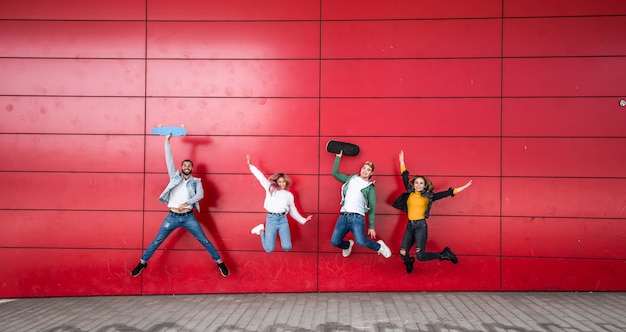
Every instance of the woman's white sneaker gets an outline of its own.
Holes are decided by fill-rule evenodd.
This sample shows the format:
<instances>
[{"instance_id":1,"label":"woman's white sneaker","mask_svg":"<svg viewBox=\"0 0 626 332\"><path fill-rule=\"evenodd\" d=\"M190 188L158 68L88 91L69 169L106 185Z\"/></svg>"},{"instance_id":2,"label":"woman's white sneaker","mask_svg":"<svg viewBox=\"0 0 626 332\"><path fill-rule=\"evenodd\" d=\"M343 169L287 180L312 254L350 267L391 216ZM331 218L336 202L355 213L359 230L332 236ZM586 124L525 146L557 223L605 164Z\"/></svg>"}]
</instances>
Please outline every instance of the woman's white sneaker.
<instances>
[{"instance_id":1,"label":"woman's white sneaker","mask_svg":"<svg viewBox=\"0 0 626 332\"><path fill-rule=\"evenodd\" d=\"M251 233L256 235L260 235L261 233L264 229L264 224L260 224L256 226L251 230Z\"/></svg>"}]
</instances>

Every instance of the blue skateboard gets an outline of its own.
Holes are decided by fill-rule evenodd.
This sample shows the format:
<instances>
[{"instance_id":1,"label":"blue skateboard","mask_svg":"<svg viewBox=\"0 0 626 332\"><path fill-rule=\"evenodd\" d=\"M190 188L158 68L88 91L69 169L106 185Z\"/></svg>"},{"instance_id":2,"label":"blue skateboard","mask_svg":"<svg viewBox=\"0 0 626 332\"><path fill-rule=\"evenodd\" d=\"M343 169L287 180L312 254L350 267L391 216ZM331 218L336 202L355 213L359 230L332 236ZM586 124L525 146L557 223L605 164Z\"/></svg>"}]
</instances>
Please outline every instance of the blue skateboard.
<instances>
[{"instance_id":1,"label":"blue skateboard","mask_svg":"<svg viewBox=\"0 0 626 332\"><path fill-rule=\"evenodd\" d=\"M178 126L163 126L159 125L158 127L154 128L152 128L151 133L157 135L165 136L169 135L176 136L184 136L187 134L187 130L184 127L184 125Z\"/></svg>"}]
</instances>

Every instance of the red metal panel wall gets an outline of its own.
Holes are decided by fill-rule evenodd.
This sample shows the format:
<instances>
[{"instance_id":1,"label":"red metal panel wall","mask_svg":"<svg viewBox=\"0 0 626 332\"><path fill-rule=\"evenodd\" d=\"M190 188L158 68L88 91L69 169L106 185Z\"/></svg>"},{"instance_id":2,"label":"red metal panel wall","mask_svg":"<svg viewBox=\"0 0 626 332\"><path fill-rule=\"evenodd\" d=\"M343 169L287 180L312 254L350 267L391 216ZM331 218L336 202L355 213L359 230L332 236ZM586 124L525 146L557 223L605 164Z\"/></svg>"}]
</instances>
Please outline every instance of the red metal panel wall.
<instances>
[{"instance_id":1,"label":"red metal panel wall","mask_svg":"<svg viewBox=\"0 0 626 332\"><path fill-rule=\"evenodd\" d=\"M145 22L137 22L64 21L0 21L0 38L7 43L0 51L1 57L24 56L42 58L91 58L95 57L106 58L143 58L145 54ZM121 34L125 38L120 38Z\"/></svg>"},{"instance_id":2,"label":"red metal panel wall","mask_svg":"<svg viewBox=\"0 0 626 332\"><path fill-rule=\"evenodd\" d=\"M502 100L502 132L504 136L555 137L623 137L625 132L623 124L626 123L626 112L615 97L560 97L556 98L542 97L540 98L507 98Z\"/></svg>"},{"instance_id":3,"label":"red metal panel wall","mask_svg":"<svg viewBox=\"0 0 626 332\"><path fill-rule=\"evenodd\" d=\"M8 159L0 165L0 170L7 170L58 172L68 171L75 172L143 172L143 156L135 153L142 150L144 142L141 136L125 136L81 135L13 134L5 137L0 143L0 149L10 154L12 158Z\"/></svg>"},{"instance_id":4,"label":"red metal panel wall","mask_svg":"<svg viewBox=\"0 0 626 332\"><path fill-rule=\"evenodd\" d=\"M503 67L503 95L509 97L536 97L540 96L553 97L567 97L574 96L578 97L595 96L618 96L623 93L625 80L623 73L615 68L624 68L626 64L626 59L622 57L594 57L590 58L523 58L505 59Z\"/></svg>"},{"instance_id":5,"label":"red metal panel wall","mask_svg":"<svg viewBox=\"0 0 626 332\"><path fill-rule=\"evenodd\" d=\"M136 255L134 250L122 250L117 248L107 249L71 249L44 247L40 248L32 247L7 247L0 249L0 258L4 267L0 270L0 277L3 281L2 297L39 297L72 296L117 295L141 295L141 280L128 277L128 270L134 267L131 262Z\"/></svg>"},{"instance_id":6,"label":"red metal panel wall","mask_svg":"<svg viewBox=\"0 0 626 332\"><path fill-rule=\"evenodd\" d=\"M504 16L507 17L515 16L520 17L533 17L576 16L613 15L622 15L626 14L626 3L619 0L608 0L600 2L591 2L583 0L507 0L504 3Z\"/></svg>"},{"instance_id":7,"label":"red metal panel wall","mask_svg":"<svg viewBox=\"0 0 626 332\"><path fill-rule=\"evenodd\" d=\"M507 0L465 1L400 0L392 7L384 0L227 2L196 0L109 1L101 4L75 0L56 1L27 0L2 3L0 13L0 152L4 156L0 172L0 221L4 230L0 236L0 297L200 293L390 291L624 290L625 179L626 109L618 103L626 97L623 69L626 65L626 6L624 1ZM184 124L189 135L171 139L176 164L189 157L206 191L197 219L230 268L231 275L223 279L203 247L186 230L176 230L159 248L140 278L128 275L162 224L167 208L157 199L168 180L164 162L163 137L149 134L154 126ZM330 176L334 155L324 150L327 139L346 140L361 145L359 157L343 157L340 170L355 174L366 159L374 162L377 197L376 231L394 252L390 260L358 245L347 259L329 242L340 207L340 183ZM469 190L434 203L429 223L428 250L439 251L449 245L461 259L456 266L446 261L416 263L414 274L407 275L398 255L407 217L390 205L403 188L399 175L398 152L404 150L409 171L428 176L439 191L474 180ZM266 253L250 228L265 221L264 192L245 164L247 153L264 173L287 172L294 180L292 188L300 213L315 217L304 226L290 219L293 250Z\"/></svg>"},{"instance_id":8,"label":"red metal panel wall","mask_svg":"<svg viewBox=\"0 0 626 332\"><path fill-rule=\"evenodd\" d=\"M316 95L318 90L317 77L319 76L318 61L312 60L213 60L209 61L201 60L190 61L186 60L148 60L147 94L152 97L162 96L167 97L273 97L311 97Z\"/></svg>"},{"instance_id":9,"label":"red metal panel wall","mask_svg":"<svg viewBox=\"0 0 626 332\"><path fill-rule=\"evenodd\" d=\"M142 232L141 221L143 217L141 211L79 211L57 210L20 210L14 209L1 211L2 220L20 222L9 222L5 224L6 231L0 234L0 241L4 244L11 247L64 248L95 248L99 249L118 248L132 249L141 246L140 237Z\"/></svg>"},{"instance_id":10,"label":"red metal panel wall","mask_svg":"<svg viewBox=\"0 0 626 332\"><path fill-rule=\"evenodd\" d=\"M81 0L61 0L53 2L45 0L26 0L18 2L3 1L0 14L0 18L5 19L62 20L145 20L146 15L145 0L112 0L105 3L87 3Z\"/></svg>"},{"instance_id":11,"label":"red metal panel wall","mask_svg":"<svg viewBox=\"0 0 626 332\"><path fill-rule=\"evenodd\" d=\"M623 165L626 160L623 150L625 127L624 109L618 102L625 96L623 68L626 46L620 33L626 26L623 15L626 9L623 2L609 1L599 3L554 1L507 1L504 7L504 24L502 102L502 257L502 289L555 290L620 290L624 267L624 221L623 204L626 193L622 188L624 177Z\"/></svg>"},{"instance_id":12,"label":"red metal panel wall","mask_svg":"<svg viewBox=\"0 0 626 332\"><path fill-rule=\"evenodd\" d=\"M6 78L0 81L0 88L6 95L71 96L136 96L144 94L145 77L145 62L141 60L122 60L100 59L87 60L75 59L48 59L0 58L0 77Z\"/></svg>"},{"instance_id":13,"label":"red metal panel wall","mask_svg":"<svg viewBox=\"0 0 626 332\"><path fill-rule=\"evenodd\" d=\"M500 54L501 28L501 18L496 19L452 20L374 21L335 21L325 22L322 26L322 38L325 46L322 50L322 56L326 58L427 58L435 57L442 58L476 57L481 56L496 56Z\"/></svg>"},{"instance_id":14,"label":"red metal panel wall","mask_svg":"<svg viewBox=\"0 0 626 332\"><path fill-rule=\"evenodd\" d=\"M500 135L500 110L501 100L497 98L325 98L320 101L320 122L324 125L320 129L321 136L350 135L402 137L421 137L440 136L442 132L453 136L468 137L494 137ZM423 119L428 119L428 123L423 123ZM351 126L341 125L350 122ZM623 113L615 112L616 116ZM385 118L387 121L378 121Z\"/></svg>"},{"instance_id":15,"label":"red metal panel wall","mask_svg":"<svg viewBox=\"0 0 626 332\"><path fill-rule=\"evenodd\" d=\"M503 140L502 145L503 154L502 158L503 174L507 176L540 176L565 177L626 177L626 169L622 166L626 165L626 140L622 138L512 138Z\"/></svg>"},{"instance_id":16,"label":"red metal panel wall","mask_svg":"<svg viewBox=\"0 0 626 332\"><path fill-rule=\"evenodd\" d=\"M480 3L471 3L461 0L455 0L449 1L444 5L435 0L414 1L410 0L400 0L396 1L394 6L390 6L388 2L377 0L364 2L357 0L347 0L345 1L322 1L322 18L330 20L345 20L352 19L356 20L375 19L428 19L451 18L465 18L498 17L502 16L502 1L496 0L481 1Z\"/></svg>"},{"instance_id":17,"label":"red metal panel wall","mask_svg":"<svg viewBox=\"0 0 626 332\"><path fill-rule=\"evenodd\" d=\"M315 45L319 45L320 38L319 31L319 21L290 22L154 22L149 25L148 38L148 58L182 58L201 59L205 58L220 59L245 58L249 59L278 58L319 58L319 52Z\"/></svg>"},{"instance_id":18,"label":"red metal panel wall","mask_svg":"<svg viewBox=\"0 0 626 332\"><path fill-rule=\"evenodd\" d=\"M500 59L453 59L425 60L404 59L400 60L327 60L322 62L321 75L321 91L322 97L490 97L497 96L500 91Z\"/></svg>"},{"instance_id":19,"label":"red metal panel wall","mask_svg":"<svg viewBox=\"0 0 626 332\"><path fill-rule=\"evenodd\" d=\"M239 139L238 136L245 135L257 137L280 135L289 136L316 136L319 132L319 102L317 98L270 98L266 97L250 98L233 98L150 98L146 100L146 131L161 124L183 124L195 135L235 136L234 139ZM245 143L250 144L255 143L256 138Z\"/></svg>"},{"instance_id":20,"label":"red metal panel wall","mask_svg":"<svg viewBox=\"0 0 626 332\"><path fill-rule=\"evenodd\" d=\"M504 52L511 56L548 56L559 55L578 56L621 55L626 54L626 46L622 41L622 33L626 27L626 17L622 16L612 17L576 17L535 19L537 18L522 18L505 20L504 30L508 39L515 42L504 43Z\"/></svg>"},{"instance_id":21,"label":"red metal panel wall","mask_svg":"<svg viewBox=\"0 0 626 332\"><path fill-rule=\"evenodd\" d=\"M527 217L525 218L508 218L504 224L503 234L508 237L503 240L503 254L507 256L520 257L534 256L544 258L551 257L590 259L619 259L626 255L626 248L622 245L626 239L625 225L621 220L607 219L598 219L586 218L582 220L575 218L561 218ZM615 235L607 238L606 233Z\"/></svg>"},{"instance_id":22,"label":"red metal panel wall","mask_svg":"<svg viewBox=\"0 0 626 332\"><path fill-rule=\"evenodd\" d=\"M148 8L148 17L152 20L188 20L192 21L197 20L242 21L273 20L319 20L319 15L320 1L308 1L295 4L289 0L269 0L262 3L254 0L244 0L233 3L214 1L208 3L204 0L185 0L181 1L155 0L150 0Z\"/></svg>"},{"instance_id":23,"label":"red metal panel wall","mask_svg":"<svg viewBox=\"0 0 626 332\"><path fill-rule=\"evenodd\" d=\"M1 133L42 134L96 134L100 135L107 134L144 134L144 108L145 102L143 98L123 97L110 97L104 98L57 96L0 96L0 101L4 111L0 127ZM67 136L73 139L77 136Z\"/></svg>"}]
</instances>

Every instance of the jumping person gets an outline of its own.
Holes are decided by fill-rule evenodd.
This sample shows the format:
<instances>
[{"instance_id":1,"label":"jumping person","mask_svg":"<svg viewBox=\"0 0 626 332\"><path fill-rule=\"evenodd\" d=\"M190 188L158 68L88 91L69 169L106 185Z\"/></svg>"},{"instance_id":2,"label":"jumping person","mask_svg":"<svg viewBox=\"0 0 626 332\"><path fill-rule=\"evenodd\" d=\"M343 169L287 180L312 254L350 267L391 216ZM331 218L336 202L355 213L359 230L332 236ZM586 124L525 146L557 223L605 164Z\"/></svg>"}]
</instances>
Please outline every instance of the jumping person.
<instances>
[{"instance_id":1,"label":"jumping person","mask_svg":"<svg viewBox=\"0 0 626 332\"><path fill-rule=\"evenodd\" d=\"M193 212L194 207L199 212L199 202L204 196L204 192L201 179L191 176L193 168L193 164L191 160L184 160L181 165L182 173L176 170L170 144L171 135L167 135L165 142L165 158L169 176L169 183L158 199L165 203L170 210L159 230L156 236L142 256L138 265L132 270L131 275L134 277L138 276L147 266L147 262L165 239L177 228L182 227L186 229L203 245L217 265L218 269L223 276L227 276L229 271L213 245L208 239L202 230Z\"/></svg>"},{"instance_id":2,"label":"jumping person","mask_svg":"<svg viewBox=\"0 0 626 332\"><path fill-rule=\"evenodd\" d=\"M292 249L292 245L290 231L288 221L286 215L287 213L302 225L313 218L312 214L305 218L301 216L296 207L294 201L294 196L288 189L292 182L288 175L281 173L273 174L267 179L258 168L251 163L250 155L247 155L247 165L254 176L265 190L264 209L268 212L265 225L261 223L252 229L251 233L260 236L262 246L267 253L273 252L275 248L277 234L280 238L281 246L284 251L288 251Z\"/></svg>"},{"instance_id":3,"label":"jumping person","mask_svg":"<svg viewBox=\"0 0 626 332\"><path fill-rule=\"evenodd\" d=\"M408 221L400 248L400 254L406 268L406 272L410 274L413 270L415 258L411 257L408 253L414 243L416 247L416 256L419 261L428 261L436 259L445 260L449 260L455 264L459 261L450 248L446 247L441 253L435 252L427 252L426 247L428 236L428 227L426 221L429 216L432 203L437 200L447 197L455 195L469 187L472 183L472 179L464 185L457 188L450 188L445 191L434 193L434 186L430 180L424 176L413 176L409 181L409 172L406 168L404 160L404 152L400 151L399 158L401 175L403 182L406 191L401 194L393 203L392 206L407 213Z\"/></svg>"},{"instance_id":4,"label":"jumping person","mask_svg":"<svg viewBox=\"0 0 626 332\"><path fill-rule=\"evenodd\" d=\"M366 247L377 252L387 258L391 257L391 251L381 239L375 242L371 239L376 239L375 222L376 196L374 181L370 181L374 168L374 163L367 161L361 166L359 174L346 175L339 172L340 163L343 152L342 150L336 157L333 165L332 172L333 177L343 183L341 190L342 196L340 214L331 237L331 244L335 247L342 249L342 253L343 257L347 257L351 254L352 248L355 242L360 246ZM367 212L369 225L367 233L370 238L365 235L365 215ZM344 241L347 232L352 232L355 240Z\"/></svg>"}]
</instances>

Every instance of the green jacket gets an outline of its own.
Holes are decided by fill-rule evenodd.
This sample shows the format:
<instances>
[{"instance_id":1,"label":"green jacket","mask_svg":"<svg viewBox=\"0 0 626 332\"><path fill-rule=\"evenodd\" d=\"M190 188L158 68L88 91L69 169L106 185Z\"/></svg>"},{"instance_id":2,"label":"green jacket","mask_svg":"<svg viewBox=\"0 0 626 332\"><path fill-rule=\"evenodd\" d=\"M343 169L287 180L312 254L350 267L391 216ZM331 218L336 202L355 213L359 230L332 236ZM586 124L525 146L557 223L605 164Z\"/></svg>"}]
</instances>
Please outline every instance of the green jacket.
<instances>
[{"instance_id":1,"label":"green jacket","mask_svg":"<svg viewBox=\"0 0 626 332\"><path fill-rule=\"evenodd\" d=\"M374 229L375 221L376 199L376 193L374 185L374 182L369 182L370 184L361 190L365 200L366 204L364 210L368 213L369 229ZM341 157L338 156L337 155L333 165L332 174L334 178L343 183L342 188L342 194L341 205L343 205L345 200L345 195L347 191L349 181L354 177L359 175L357 174L347 175L339 172Z\"/></svg>"}]
</instances>

